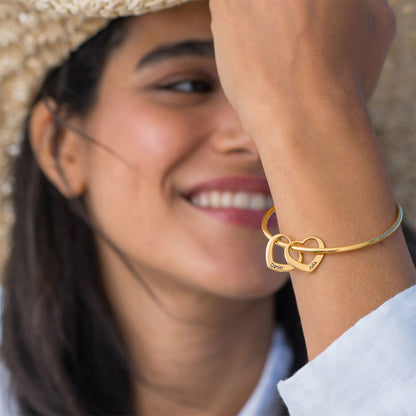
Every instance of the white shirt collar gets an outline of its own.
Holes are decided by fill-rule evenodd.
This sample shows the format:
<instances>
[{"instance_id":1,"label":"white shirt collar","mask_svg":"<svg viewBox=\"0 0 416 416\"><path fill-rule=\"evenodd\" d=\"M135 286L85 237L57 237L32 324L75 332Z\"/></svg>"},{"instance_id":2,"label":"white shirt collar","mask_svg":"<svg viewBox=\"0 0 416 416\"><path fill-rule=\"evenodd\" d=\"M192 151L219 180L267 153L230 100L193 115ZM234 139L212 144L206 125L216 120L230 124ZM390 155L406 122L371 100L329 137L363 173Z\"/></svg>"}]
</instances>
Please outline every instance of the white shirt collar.
<instances>
[{"instance_id":1,"label":"white shirt collar","mask_svg":"<svg viewBox=\"0 0 416 416\"><path fill-rule=\"evenodd\" d=\"M278 382L288 376L293 360L293 353L287 341L284 333L282 329L278 327L273 333L271 345L269 353L259 381L249 399L240 411L237 416L278 416L281 405L281 400L276 387Z\"/></svg>"}]
</instances>

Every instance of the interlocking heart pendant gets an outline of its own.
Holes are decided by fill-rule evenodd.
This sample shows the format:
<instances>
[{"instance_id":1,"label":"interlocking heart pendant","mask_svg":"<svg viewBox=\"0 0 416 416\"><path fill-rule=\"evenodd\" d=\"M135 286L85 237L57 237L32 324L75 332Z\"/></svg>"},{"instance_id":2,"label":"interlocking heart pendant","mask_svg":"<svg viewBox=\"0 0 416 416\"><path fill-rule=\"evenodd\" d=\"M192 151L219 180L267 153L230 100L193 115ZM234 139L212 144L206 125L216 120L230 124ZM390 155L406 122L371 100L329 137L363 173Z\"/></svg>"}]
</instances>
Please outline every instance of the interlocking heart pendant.
<instances>
[{"instance_id":1,"label":"interlocking heart pendant","mask_svg":"<svg viewBox=\"0 0 416 416\"><path fill-rule=\"evenodd\" d=\"M310 240L318 242L318 248L325 248L325 244L320 238L316 237L310 237L302 241L294 241L289 243L285 248L284 252L285 258L288 264L294 267L294 268L305 272L312 273L320 264L325 255L326 254L317 254L313 260L308 264L303 264L302 260L298 261L293 258L290 253L291 248L296 245L298 247L303 246Z\"/></svg>"},{"instance_id":2,"label":"interlocking heart pendant","mask_svg":"<svg viewBox=\"0 0 416 416\"><path fill-rule=\"evenodd\" d=\"M274 271L279 272L287 272L295 270L296 268L289 264L282 264L275 262L273 255L273 251L275 244L283 238L287 240L291 243L290 239L286 235L282 234L277 234L270 239L267 245L266 252L266 261L268 268ZM298 261L302 263L303 257L302 252L299 255Z\"/></svg>"}]
</instances>

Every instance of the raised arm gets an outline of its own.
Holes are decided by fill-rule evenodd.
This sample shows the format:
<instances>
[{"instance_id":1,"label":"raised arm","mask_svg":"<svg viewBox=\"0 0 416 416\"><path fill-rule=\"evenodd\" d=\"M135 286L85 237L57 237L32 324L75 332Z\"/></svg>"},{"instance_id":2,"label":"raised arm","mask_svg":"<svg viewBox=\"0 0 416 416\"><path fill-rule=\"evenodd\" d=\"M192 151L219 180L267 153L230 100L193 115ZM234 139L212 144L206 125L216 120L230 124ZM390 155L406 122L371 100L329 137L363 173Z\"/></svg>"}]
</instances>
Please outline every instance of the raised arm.
<instances>
[{"instance_id":1,"label":"raised arm","mask_svg":"<svg viewBox=\"0 0 416 416\"><path fill-rule=\"evenodd\" d=\"M277 212L280 231L297 241L312 236L320 237L329 248L366 241L383 233L393 224L396 216L395 202L380 150L366 108L366 102L375 86L395 31L394 18L386 0L343 1L323 0L318 1L300 0L210 0L217 66L225 93L237 112L247 132L258 146ZM401 229L382 242L367 248L347 253L326 255L320 266L311 274L295 270L291 274L303 327L309 358L315 357L359 319L399 292L414 284L416 275Z\"/></svg>"}]
</instances>

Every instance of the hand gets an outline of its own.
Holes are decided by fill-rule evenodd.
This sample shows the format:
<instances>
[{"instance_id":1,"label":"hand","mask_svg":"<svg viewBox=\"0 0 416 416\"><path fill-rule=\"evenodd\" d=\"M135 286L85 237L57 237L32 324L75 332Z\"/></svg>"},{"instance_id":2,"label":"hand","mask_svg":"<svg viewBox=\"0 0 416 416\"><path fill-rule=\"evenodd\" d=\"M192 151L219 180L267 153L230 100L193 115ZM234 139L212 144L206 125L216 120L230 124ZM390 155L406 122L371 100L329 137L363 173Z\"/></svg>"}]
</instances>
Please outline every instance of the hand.
<instances>
[{"instance_id":1,"label":"hand","mask_svg":"<svg viewBox=\"0 0 416 416\"><path fill-rule=\"evenodd\" d=\"M319 97L319 101L331 105L351 99L365 103L373 92L395 32L395 18L386 0L209 0L212 17L212 28L219 76L226 95L238 113L247 131L254 129L262 114L272 111L274 117L301 117L299 110Z\"/></svg>"}]
</instances>

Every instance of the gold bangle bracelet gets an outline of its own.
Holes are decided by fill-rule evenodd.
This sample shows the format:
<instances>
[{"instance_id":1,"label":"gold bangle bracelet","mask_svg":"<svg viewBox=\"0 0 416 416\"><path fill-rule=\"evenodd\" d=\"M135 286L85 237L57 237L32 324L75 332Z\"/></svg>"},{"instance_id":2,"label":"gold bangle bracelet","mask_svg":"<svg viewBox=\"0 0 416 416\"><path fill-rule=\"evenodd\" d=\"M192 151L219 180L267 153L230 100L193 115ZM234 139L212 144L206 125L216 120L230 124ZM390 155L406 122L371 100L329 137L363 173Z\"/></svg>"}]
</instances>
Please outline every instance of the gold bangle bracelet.
<instances>
[{"instance_id":1,"label":"gold bangle bracelet","mask_svg":"<svg viewBox=\"0 0 416 416\"><path fill-rule=\"evenodd\" d=\"M309 237L302 241L292 241L287 235L283 234L272 235L268 229L268 222L275 210L273 206L263 217L261 226L264 234L269 240L266 250L266 263L269 268L277 272L286 272L294 270L299 270L311 273L318 268L326 254L347 252L357 250L380 242L395 232L399 227L403 218L403 211L399 203L396 202L396 207L397 217L393 225L384 233L372 239L359 243L346 246L331 248L327 248L322 240L317 237ZM275 245L284 248L284 253L287 264L281 264L274 261L273 254L273 248ZM303 263L303 253L311 253L315 254L315 258L308 264ZM305 243L309 241L314 241L318 243L318 247L305 247ZM289 251L293 250L299 253L298 260L294 259ZM289 242L282 241L283 238Z\"/></svg>"},{"instance_id":2,"label":"gold bangle bracelet","mask_svg":"<svg viewBox=\"0 0 416 416\"><path fill-rule=\"evenodd\" d=\"M307 252L317 254L339 253L357 250L380 242L395 232L399 227L403 218L403 210L399 203L396 202L396 208L397 216L393 225L384 233L372 239L359 243L341 247L329 248L325 248L301 247L294 245L290 248L295 251L304 253ZM264 234L269 240L273 238L273 236L268 229L268 222L275 210L273 206L263 217L261 226ZM283 248L284 248L290 244L283 242L278 239L275 244Z\"/></svg>"}]
</instances>

